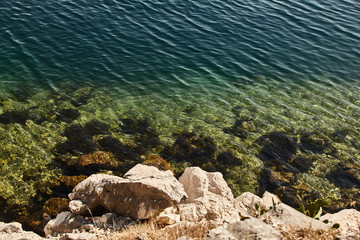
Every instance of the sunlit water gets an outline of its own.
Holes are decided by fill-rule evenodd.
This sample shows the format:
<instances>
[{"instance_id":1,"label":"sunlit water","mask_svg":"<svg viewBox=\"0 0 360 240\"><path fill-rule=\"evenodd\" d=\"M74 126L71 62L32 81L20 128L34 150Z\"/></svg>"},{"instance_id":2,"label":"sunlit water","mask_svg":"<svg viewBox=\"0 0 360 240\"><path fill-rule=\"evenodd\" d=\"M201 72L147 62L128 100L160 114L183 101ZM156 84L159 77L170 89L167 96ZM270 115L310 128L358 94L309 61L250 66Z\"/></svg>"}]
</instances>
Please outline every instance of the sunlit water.
<instances>
[{"instance_id":1,"label":"sunlit water","mask_svg":"<svg viewBox=\"0 0 360 240\"><path fill-rule=\"evenodd\" d=\"M0 162L0 200L4 207L0 210L10 219L18 219L15 213L24 205L41 206L49 197L66 196L66 190L54 187L63 175L87 175L106 169L119 174L151 154L157 154L172 164L176 174L180 174L184 167L193 165L200 166L209 171L222 171L236 196L247 190L256 193L268 190L281 195L283 200L293 204L316 198L328 198L344 201L335 207L346 207L346 202L359 197L356 193L360 186L360 133L360 5L355 1L211 1L37 1L9 1L0 1ZM118 163L106 163L112 166L82 167L70 170L79 157L97 151L112 153ZM99 120L103 125L89 124Z\"/></svg>"}]
</instances>

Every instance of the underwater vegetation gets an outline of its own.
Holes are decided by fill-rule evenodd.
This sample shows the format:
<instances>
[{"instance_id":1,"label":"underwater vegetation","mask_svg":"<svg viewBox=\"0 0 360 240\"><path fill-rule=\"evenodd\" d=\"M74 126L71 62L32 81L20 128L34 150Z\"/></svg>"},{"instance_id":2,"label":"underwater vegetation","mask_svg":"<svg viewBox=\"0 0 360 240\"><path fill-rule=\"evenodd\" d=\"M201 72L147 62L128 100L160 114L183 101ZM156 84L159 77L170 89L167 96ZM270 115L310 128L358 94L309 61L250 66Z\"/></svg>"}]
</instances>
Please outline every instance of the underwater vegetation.
<instances>
[{"instance_id":1,"label":"underwater vegetation","mask_svg":"<svg viewBox=\"0 0 360 240\"><path fill-rule=\"evenodd\" d=\"M285 89L277 82L272 82L273 86L264 85L260 77L252 86L237 84L238 91L233 91L216 98L188 91L182 92L182 98L169 99L158 93L139 95L123 94L85 84L62 83L57 91L46 89L8 91L0 97L0 221L20 221L27 227L41 232L44 220L67 208L67 195L75 185L92 174L101 172L121 176L138 162L171 171L179 177L187 166L198 166L208 171L221 171L236 197L246 190L258 194L267 191L275 193L287 204L296 207L324 198L332 203L324 207L324 211L333 211L348 207L354 207L360 210L360 158L360 132L359 114L360 101L355 92L341 85L332 92L324 87L296 86L291 90Z\"/></svg>"}]
</instances>

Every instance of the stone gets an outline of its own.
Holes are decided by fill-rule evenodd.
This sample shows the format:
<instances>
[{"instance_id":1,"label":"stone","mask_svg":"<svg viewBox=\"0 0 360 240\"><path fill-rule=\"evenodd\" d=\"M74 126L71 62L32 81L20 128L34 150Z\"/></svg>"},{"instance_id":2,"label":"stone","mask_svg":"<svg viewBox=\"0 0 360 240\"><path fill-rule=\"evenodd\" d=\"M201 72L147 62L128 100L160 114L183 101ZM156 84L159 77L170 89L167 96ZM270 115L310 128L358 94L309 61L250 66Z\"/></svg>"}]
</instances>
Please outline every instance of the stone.
<instances>
[{"instance_id":1,"label":"stone","mask_svg":"<svg viewBox=\"0 0 360 240\"><path fill-rule=\"evenodd\" d=\"M88 211L87 207L85 203L79 200L72 200L74 201L70 201L69 205L69 209L75 214L79 214L79 215L87 213Z\"/></svg>"},{"instance_id":2,"label":"stone","mask_svg":"<svg viewBox=\"0 0 360 240\"><path fill-rule=\"evenodd\" d=\"M178 208L174 206L173 206L163 210L157 217L156 219L159 224L167 225L171 225L180 222L180 216L178 212Z\"/></svg>"},{"instance_id":3,"label":"stone","mask_svg":"<svg viewBox=\"0 0 360 240\"><path fill-rule=\"evenodd\" d=\"M140 164L138 164L135 166L126 173L125 173L124 177L127 179L132 180L136 180L152 178L156 177L157 178L164 178L173 177L173 172L169 170L165 171L162 171L157 168L153 166L149 166Z\"/></svg>"},{"instance_id":4,"label":"stone","mask_svg":"<svg viewBox=\"0 0 360 240\"><path fill-rule=\"evenodd\" d=\"M237 210L238 210L241 217L258 217L259 214L260 216L260 209L263 209L264 204L261 198L249 192L244 192L238 197L234 200L234 205Z\"/></svg>"},{"instance_id":5,"label":"stone","mask_svg":"<svg viewBox=\"0 0 360 240\"><path fill-rule=\"evenodd\" d=\"M199 202L195 202L197 203L183 203L179 205L179 210L180 220L183 221L199 221L202 219L204 219L207 213L207 210L203 204Z\"/></svg>"},{"instance_id":6,"label":"stone","mask_svg":"<svg viewBox=\"0 0 360 240\"><path fill-rule=\"evenodd\" d=\"M67 233L61 236L61 239L72 240L82 240L97 239L98 235L94 233L84 232L82 233Z\"/></svg>"},{"instance_id":7,"label":"stone","mask_svg":"<svg viewBox=\"0 0 360 240\"><path fill-rule=\"evenodd\" d=\"M328 221L328 226L329 224L331 228L336 223L340 225L338 229L341 237L345 238L357 237L356 239L360 238L360 212L354 209L345 209L333 214L328 214L330 213L323 215L320 219L320 221Z\"/></svg>"},{"instance_id":8,"label":"stone","mask_svg":"<svg viewBox=\"0 0 360 240\"><path fill-rule=\"evenodd\" d=\"M191 168L186 168L183 174L178 180L184 185L185 190L188 195L188 199L178 206L181 220L198 221L204 218L208 220L212 224L217 225L225 223L235 222L241 220L238 212L234 207L234 198L232 193L221 173L217 172L207 172L197 167L189 167Z\"/></svg>"},{"instance_id":9,"label":"stone","mask_svg":"<svg viewBox=\"0 0 360 240\"><path fill-rule=\"evenodd\" d=\"M108 228L105 226L110 225L116 225L117 217L117 215L113 213L107 213L105 214L104 214L100 217L94 217L93 220L94 224L98 227L103 228Z\"/></svg>"},{"instance_id":10,"label":"stone","mask_svg":"<svg viewBox=\"0 0 360 240\"><path fill-rule=\"evenodd\" d=\"M78 229L82 226L87 223L83 217L79 215L76 215L70 212L63 212L59 214L58 214L56 218L49 221L45 227L44 226L44 231L46 236L50 235L54 235L56 233L71 233L74 229Z\"/></svg>"},{"instance_id":11,"label":"stone","mask_svg":"<svg viewBox=\"0 0 360 240\"><path fill-rule=\"evenodd\" d=\"M274 207L273 206L274 204L276 205L281 203L281 201L279 197L274 194L271 193L267 191L263 194L262 199L262 203L265 210L269 210Z\"/></svg>"},{"instance_id":12,"label":"stone","mask_svg":"<svg viewBox=\"0 0 360 240\"><path fill-rule=\"evenodd\" d=\"M194 239L186 235L185 235L183 236L182 236L176 239L179 240L192 240Z\"/></svg>"},{"instance_id":13,"label":"stone","mask_svg":"<svg viewBox=\"0 0 360 240\"><path fill-rule=\"evenodd\" d=\"M212 193L223 197L231 201L234 199L233 195L225 180L220 172L207 172L203 170L198 167L190 167L186 168L183 174L179 179L180 183L184 185L185 190L188 194L188 201L192 202L196 199L201 197L205 197L207 193Z\"/></svg>"},{"instance_id":14,"label":"stone","mask_svg":"<svg viewBox=\"0 0 360 240\"><path fill-rule=\"evenodd\" d=\"M93 209L100 206L111 212L134 219L148 219L157 214L166 208L177 204L182 200L187 198L187 195L182 184L174 177L172 171L161 171L155 167L138 164L124 175L125 178L103 174L94 174L76 186L68 197L73 201L81 201L83 204L69 202L72 205L81 207L79 208L74 207L75 212L86 212L86 208Z\"/></svg>"},{"instance_id":15,"label":"stone","mask_svg":"<svg viewBox=\"0 0 360 240\"><path fill-rule=\"evenodd\" d=\"M226 227L222 226L211 230L205 235L204 240L238 240L243 239L249 240L253 239L259 240L263 239L270 240L274 240L281 239L281 235L280 231L268 225L259 219L255 218L251 218L244 221L242 221L230 224Z\"/></svg>"},{"instance_id":16,"label":"stone","mask_svg":"<svg viewBox=\"0 0 360 240\"><path fill-rule=\"evenodd\" d=\"M160 224L167 225L171 225L180 222L180 215L178 214L170 214L160 213L156 218L158 223Z\"/></svg>"},{"instance_id":17,"label":"stone","mask_svg":"<svg viewBox=\"0 0 360 240\"><path fill-rule=\"evenodd\" d=\"M310 229L316 231L320 230L323 231L327 231L329 228L329 226L322 222L318 220L309 217L305 215L285 204L281 203L263 215L259 218L266 223L277 229L284 229L288 228L300 230L303 229Z\"/></svg>"},{"instance_id":18,"label":"stone","mask_svg":"<svg viewBox=\"0 0 360 240\"><path fill-rule=\"evenodd\" d=\"M9 223L0 222L0 233L18 233L23 231L22 226L21 224L17 222L13 222Z\"/></svg>"},{"instance_id":19,"label":"stone","mask_svg":"<svg viewBox=\"0 0 360 240\"><path fill-rule=\"evenodd\" d=\"M33 232L28 231L24 231L21 224L17 222L13 222L9 223L0 222L0 240L37 240L44 239L40 237L40 236Z\"/></svg>"}]
</instances>

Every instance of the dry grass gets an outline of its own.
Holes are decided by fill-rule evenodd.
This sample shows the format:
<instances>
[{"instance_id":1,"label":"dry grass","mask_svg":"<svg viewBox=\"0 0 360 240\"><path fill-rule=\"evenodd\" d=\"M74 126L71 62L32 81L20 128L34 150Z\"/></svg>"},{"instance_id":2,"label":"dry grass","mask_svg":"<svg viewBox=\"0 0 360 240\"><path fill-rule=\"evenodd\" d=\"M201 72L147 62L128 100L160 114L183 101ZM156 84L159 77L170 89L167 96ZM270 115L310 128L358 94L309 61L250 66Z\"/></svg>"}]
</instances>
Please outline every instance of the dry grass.
<instances>
[{"instance_id":1,"label":"dry grass","mask_svg":"<svg viewBox=\"0 0 360 240\"><path fill-rule=\"evenodd\" d=\"M338 239L337 236L338 231L335 229L331 229L328 231L317 230L317 231L310 229L296 229L292 228L285 230L281 231L284 240L299 240L297 239L306 240L327 240Z\"/></svg>"},{"instance_id":2,"label":"dry grass","mask_svg":"<svg viewBox=\"0 0 360 240\"><path fill-rule=\"evenodd\" d=\"M173 240L185 235L192 238L196 240L201 240L205 233L207 233L211 228L208 223L204 222L200 222L195 224L183 224L176 226L162 228L156 225L156 223L149 221L150 222L138 224L130 226L120 232L115 232L109 235L99 239L116 240Z\"/></svg>"}]
</instances>

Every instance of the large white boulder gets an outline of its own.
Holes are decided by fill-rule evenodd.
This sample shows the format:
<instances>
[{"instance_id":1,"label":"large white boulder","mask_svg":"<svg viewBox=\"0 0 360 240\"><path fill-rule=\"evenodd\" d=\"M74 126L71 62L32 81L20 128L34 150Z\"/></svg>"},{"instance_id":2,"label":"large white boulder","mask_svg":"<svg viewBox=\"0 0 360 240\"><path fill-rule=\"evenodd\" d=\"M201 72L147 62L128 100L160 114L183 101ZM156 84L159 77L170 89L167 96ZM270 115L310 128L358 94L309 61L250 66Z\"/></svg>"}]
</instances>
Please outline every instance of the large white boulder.
<instances>
[{"instance_id":1,"label":"large white boulder","mask_svg":"<svg viewBox=\"0 0 360 240\"><path fill-rule=\"evenodd\" d=\"M188 199L179 205L179 209L181 220L194 221L198 221L204 218L212 224L219 225L225 223L229 223L239 221L240 217L237 210L234 207L234 198L232 193L221 173L217 172L207 172L197 167L189 167L191 168L186 168L183 174L178 180L184 185L185 190L188 195Z\"/></svg>"},{"instance_id":2,"label":"large white boulder","mask_svg":"<svg viewBox=\"0 0 360 240\"><path fill-rule=\"evenodd\" d=\"M320 219L320 221L328 221L328 225L332 226L331 227L335 224L339 224L339 228L338 228L341 238L350 239L360 239L360 212L354 209L345 209L333 214L327 214L323 215Z\"/></svg>"},{"instance_id":3,"label":"large white boulder","mask_svg":"<svg viewBox=\"0 0 360 240\"><path fill-rule=\"evenodd\" d=\"M322 222L313 218L311 218L283 203L280 203L272 209L263 215L259 218L266 223L277 229L283 230L288 229L293 229L297 230L304 229L310 229L315 231L320 230L325 231L329 230L329 226Z\"/></svg>"},{"instance_id":4,"label":"large white boulder","mask_svg":"<svg viewBox=\"0 0 360 240\"><path fill-rule=\"evenodd\" d=\"M156 215L164 209L177 204L182 200L187 198L187 195L182 184L174 177L172 171L161 171L155 167L138 164L124 175L125 178L103 174L95 174L78 184L68 196L72 200L69 205L71 212L78 214L83 214L98 206L102 206L110 212L116 213L123 216L127 216L136 219L148 219Z\"/></svg>"}]
</instances>

